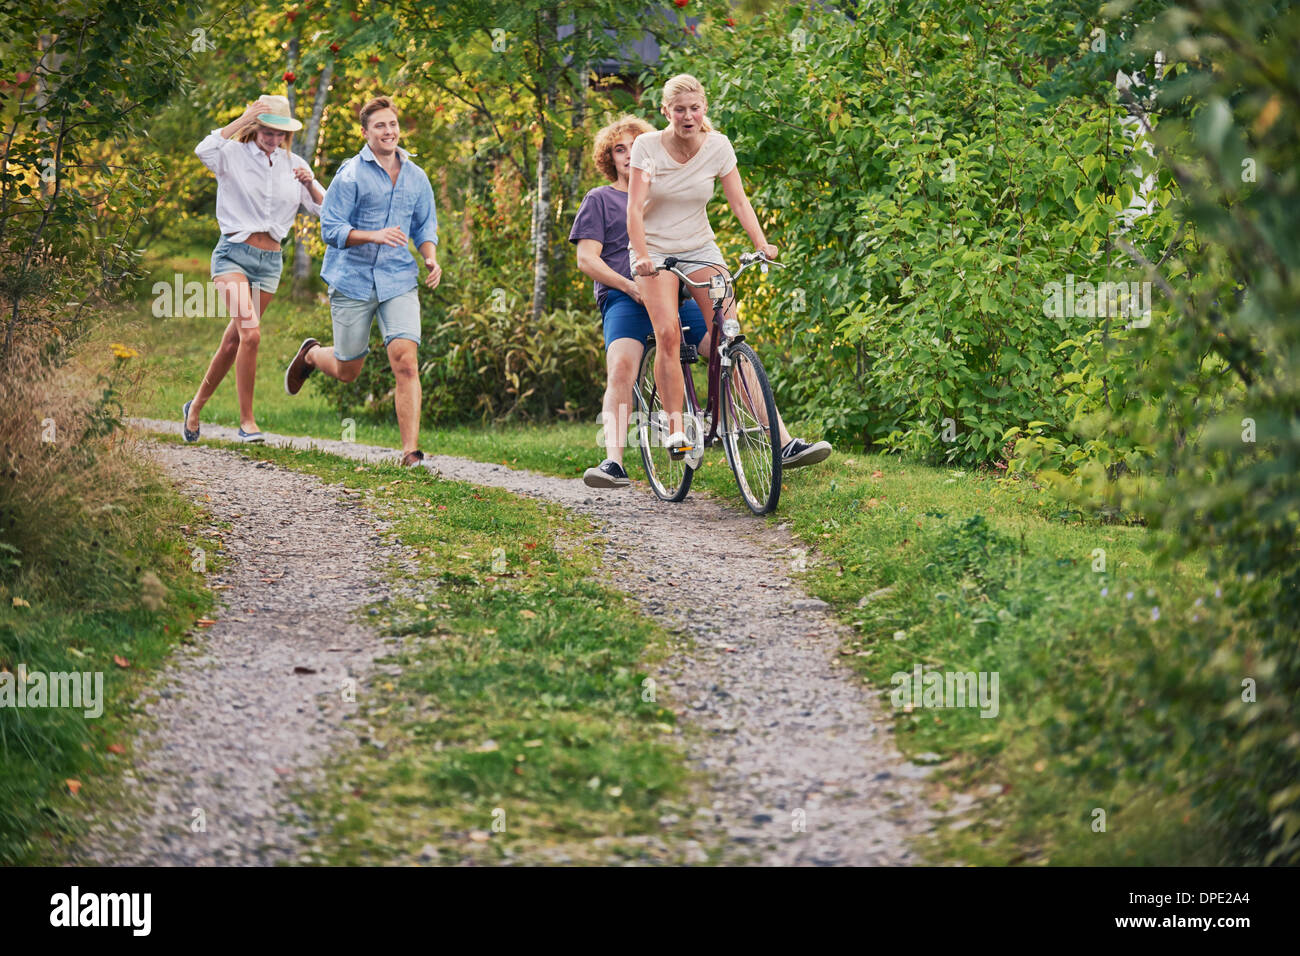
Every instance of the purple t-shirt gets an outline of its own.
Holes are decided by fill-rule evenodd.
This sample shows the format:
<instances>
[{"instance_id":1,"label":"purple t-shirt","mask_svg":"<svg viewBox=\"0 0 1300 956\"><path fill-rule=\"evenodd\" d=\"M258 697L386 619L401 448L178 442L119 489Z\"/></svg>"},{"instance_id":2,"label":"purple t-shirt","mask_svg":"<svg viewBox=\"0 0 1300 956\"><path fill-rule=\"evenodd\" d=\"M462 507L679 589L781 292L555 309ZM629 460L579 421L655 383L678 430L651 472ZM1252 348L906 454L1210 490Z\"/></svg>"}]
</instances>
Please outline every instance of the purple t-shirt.
<instances>
[{"instance_id":1,"label":"purple t-shirt","mask_svg":"<svg viewBox=\"0 0 1300 956\"><path fill-rule=\"evenodd\" d=\"M568 240L575 244L584 238L602 242L601 258L615 273L632 278L628 245L628 235L626 226L628 194L611 185L593 188L585 195L575 218ZM603 300L610 287L595 280L593 284L598 305L603 305Z\"/></svg>"}]
</instances>

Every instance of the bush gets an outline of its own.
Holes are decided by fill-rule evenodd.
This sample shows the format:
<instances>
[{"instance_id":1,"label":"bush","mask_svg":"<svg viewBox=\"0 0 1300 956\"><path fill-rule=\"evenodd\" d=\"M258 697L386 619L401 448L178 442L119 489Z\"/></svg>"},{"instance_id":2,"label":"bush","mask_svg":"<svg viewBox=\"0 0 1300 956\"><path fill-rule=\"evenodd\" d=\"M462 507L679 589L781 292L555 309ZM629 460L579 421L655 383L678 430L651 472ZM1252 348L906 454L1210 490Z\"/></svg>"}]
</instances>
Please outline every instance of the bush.
<instances>
[{"instance_id":1,"label":"bush","mask_svg":"<svg viewBox=\"0 0 1300 956\"><path fill-rule=\"evenodd\" d=\"M471 309L457 304L444 309L422 306L422 343L420 347L423 421L432 424L492 423L533 420L594 418L599 412L604 385L603 339L596 310L558 310L546 313L536 327L519 309L498 312L489 307ZM348 385L320 376L320 388L337 406L341 414L359 412L385 417L391 415L394 378L377 340L372 340L372 351L358 379Z\"/></svg>"},{"instance_id":2,"label":"bush","mask_svg":"<svg viewBox=\"0 0 1300 956\"><path fill-rule=\"evenodd\" d=\"M905 450L925 459L972 463L1000 460L1007 429L1041 419L1060 426L1069 418L1062 375L1071 370L1060 344L1083 336L1099 324L1094 315L1044 315L1044 286L1069 276L1103 278L1103 244L1118 210L1126 143L1118 127L1119 113L1077 95L1047 103L1031 89L1048 71L1014 42L1028 15L1021 6L980 11L970 4L938 1L855 20L836 10L792 10L732 33L710 34L708 44L669 61L662 72L685 69L701 77L710 96L710 116L736 145L742 174L768 233L791 267L746 290L750 315L762 316L758 338L791 353L791 367L817 371L792 388L778 375L778 394L788 416L820 423L832 438ZM724 235L740 238L732 216L719 208L713 216Z\"/></svg>"}]
</instances>

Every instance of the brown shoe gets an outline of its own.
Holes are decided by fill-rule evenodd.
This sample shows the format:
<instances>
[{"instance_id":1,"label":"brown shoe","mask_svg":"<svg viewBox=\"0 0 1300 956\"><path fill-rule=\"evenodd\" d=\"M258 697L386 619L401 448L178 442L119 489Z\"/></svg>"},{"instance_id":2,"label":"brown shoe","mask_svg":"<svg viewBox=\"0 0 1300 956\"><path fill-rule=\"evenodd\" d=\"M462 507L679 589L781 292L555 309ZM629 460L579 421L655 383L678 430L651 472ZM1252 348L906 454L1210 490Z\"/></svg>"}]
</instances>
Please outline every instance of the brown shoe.
<instances>
[{"instance_id":1,"label":"brown shoe","mask_svg":"<svg viewBox=\"0 0 1300 956\"><path fill-rule=\"evenodd\" d=\"M410 467L419 465L423 460L425 456L423 452L419 450L416 450L406 453L402 456L401 463L404 467Z\"/></svg>"},{"instance_id":2,"label":"brown shoe","mask_svg":"<svg viewBox=\"0 0 1300 956\"><path fill-rule=\"evenodd\" d=\"M305 380L316 369L307 363L306 356L312 347L319 345L318 339L308 337L302 344L296 355L287 368L284 380L284 387L287 394L296 395L300 390Z\"/></svg>"}]
</instances>

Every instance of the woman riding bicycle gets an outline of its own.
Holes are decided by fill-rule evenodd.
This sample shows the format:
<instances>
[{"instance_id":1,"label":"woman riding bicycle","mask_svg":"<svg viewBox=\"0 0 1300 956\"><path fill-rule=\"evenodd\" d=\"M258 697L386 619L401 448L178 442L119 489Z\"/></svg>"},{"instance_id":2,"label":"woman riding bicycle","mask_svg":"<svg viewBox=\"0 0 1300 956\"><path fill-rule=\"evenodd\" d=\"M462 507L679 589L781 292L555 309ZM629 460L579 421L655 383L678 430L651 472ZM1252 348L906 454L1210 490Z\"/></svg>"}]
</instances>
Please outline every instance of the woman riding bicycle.
<instances>
[{"instance_id":1,"label":"woman riding bicycle","mask_svg":"<svg viewBox=\"0 0 1300 956\"><path fill-rule=\"evenodd\" d=\"M666 129L637 136L632 146L627 221L631 265L657 340L654 374L662 392L662 402L669 415L668 449L678 452L689 444L683 429L684 383L680 362L678 320L679 279L669 271L661 271L667 256L689 261L681 266L694 282L726 271L707 216L707 205L713 194L715 181L720 179L730 207L756 248L772 260L777 258L777 248L768 242L744 190L733 149L727 137L711 128L706 117L707 101L701 83L688 73L669 78L663 89L661 111L671 124ZM811 445L792 438L778 415L778 428L783 466L811 464L829 457L831 446L823 441ZM706 317L714 312L706 289L688 288ZM728 303L724 318L735 318L735 300ZM711 264L689 271L697 263Z\"/></svg>"}]
</instances>

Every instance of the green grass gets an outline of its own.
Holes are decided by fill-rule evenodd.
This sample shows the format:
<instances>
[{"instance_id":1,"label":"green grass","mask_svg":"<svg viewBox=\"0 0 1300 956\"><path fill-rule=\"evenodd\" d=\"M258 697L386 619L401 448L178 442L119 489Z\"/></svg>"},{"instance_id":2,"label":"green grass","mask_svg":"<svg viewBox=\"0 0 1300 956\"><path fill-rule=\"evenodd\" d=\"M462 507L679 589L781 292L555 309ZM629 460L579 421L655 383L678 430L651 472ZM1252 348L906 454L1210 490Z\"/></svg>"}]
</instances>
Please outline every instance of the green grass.
<instances>
[{"instance_id":1,"label":"green grass","mask_svg":"<svg viewBox=\"0 0 1300 956\"><path fill-rule=\"evenodd\" d=\"M201 547L208 553L207 570L219 566L219 541L200 535L204 520L194 504L180 497L153 464L136 465L132 520L83 528L101 557L92 574L70 580L54 571L23 567L0 588L0 669L15 673L20 663L29 672L96 672L103 675L103 715L87 719L83 709L0 707L0 865L58 862L78 833L88 807L98 804L114 787L117 773L130 762L133 716L129 705L198 617L212 609L212 594L192 568L191 549ZM145 579L152 572L158 583Z\"/></svg>"},{"instance_id":2,"label":"green grass","mask_svg":"<svg viewBox=\"0 0 1300 956\"><path fill-rule=\"evenodd\" d=\"M367 739L359 751L343 754L329 771L326 791L304 795L324 832L310 852L321 862L349 865L412 862L431 843L437 862L547 859L540 853L555 849L578 863L676 853L665 844L656 851L633 838L654 834L674 844L704 837L692 829L686 770L672 736L676 718L664 699L646 700L647 665L668 651L667 636L620 594L593 581L599 562L591 526L551 506L393 466L361 467L325 453L241 447L247 455L296 468L359 493L402 543L418 553L418 573L389 569L394 593L365 618L399 640L387 662L402 665L400 677L378 677L358 694ZM670 812L686 822L666 829L658 819Z\"/></svg>"},{"instance_id":3,"label":"green grass","mask_svg":"<svg viewBox=\"0 0 1300 956\"><path fill-rule=\"evenodd\" d=\"M1034 483L842 451L824 465L787 473L778 515L810 549L805 585L830 604L856 635L843 649L844 661L888 699L891 674L925 668L1000 672L1002 706L998 718L981 719L971 711L893 713L904 752L941 755L933 795L942 802L957 788L986 796L973 827L943 831L928 849L933 858L988 863L1212 863L1231 855L1183 795L1173 759L1193 745L1179 729L1218 711L1231 688L1207 687L1192 693L1165 671L1194 674L1204 670L1210 638L1188 647L1173 638L1178 628L1230 628L1230 601L1215 601L1199 561L1157 566L1149 555L1154 533L1142 527L1105 524L1070 512ZM425 431L423 448L573 478L604 456L594 424ZM278 391L280 370L301 339L272 316L263 339L264 354L277 356L259 403L259 422L268 430L337 438L340 417L309 393L291 400ZM158 343L145 359L167 397L136 412L173 417L215 342L187 348L184 338L141 326L140 338ZM724 456L711 451L691 493L709 494L742 508ZM392 421L357 423L356 441L397 445ZM234 425L231 385L210 406L213 419ZM1106 833L1090 828L1095 808L1107 810ZM637 454L630 450L626 463L634 480L642 477ZM1097 548L1105 551L1106 573L1093 571ZM166 384L182 371L188 377L185 389ZM862 599L886 587L894 589L859 608ZM313 320L290 309L289 325ZM328 329L326 311L318 309L316 328ZM487 602L480 610L489 617L502 610ZM627 493L649 494L643 483Z\"/></svg>"}]
</instances>

